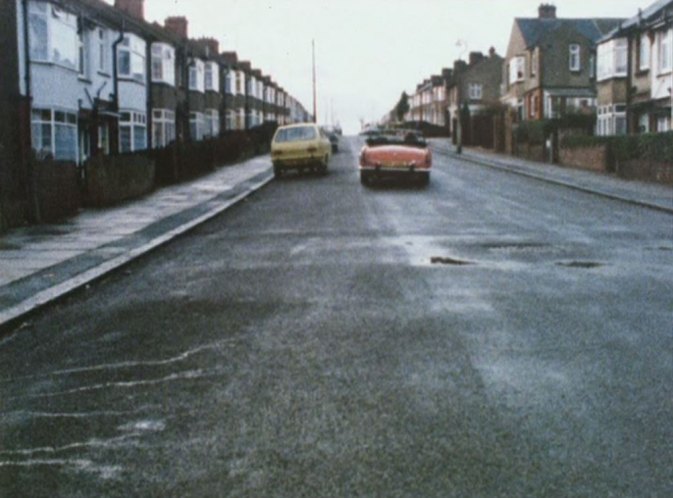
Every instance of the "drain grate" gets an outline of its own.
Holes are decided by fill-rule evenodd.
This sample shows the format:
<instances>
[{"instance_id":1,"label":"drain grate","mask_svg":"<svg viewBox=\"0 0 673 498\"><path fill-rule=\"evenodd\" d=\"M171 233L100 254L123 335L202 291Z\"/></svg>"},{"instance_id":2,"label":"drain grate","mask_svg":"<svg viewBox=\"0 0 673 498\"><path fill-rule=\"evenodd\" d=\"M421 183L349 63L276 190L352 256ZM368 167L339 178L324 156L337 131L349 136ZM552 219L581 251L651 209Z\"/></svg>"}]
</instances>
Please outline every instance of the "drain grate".
<instances>
[{"instance_id":1,"label":"drain grate","mask_svg":"<svg viewBox=\"0 0 673 498\"><path fill-rule=\"evenodd\" d=\"M455 258L436 256L430 258L431 264L452 265L460 266L469 265L474 264L468 261L455 259Z\"/></svg>"},{"instance_id":2,"label":"drain grate","mask_svg":"<svg viewBox=\"0 0 673 498\"><path fill-rule=\"evenodd\" d=\"M579 268L588 269L595 268L603 266L603 264L597 262L589 261L571 261L569 262L558 262L556 265L571 268Z\"/></svg>"}]
</instances>

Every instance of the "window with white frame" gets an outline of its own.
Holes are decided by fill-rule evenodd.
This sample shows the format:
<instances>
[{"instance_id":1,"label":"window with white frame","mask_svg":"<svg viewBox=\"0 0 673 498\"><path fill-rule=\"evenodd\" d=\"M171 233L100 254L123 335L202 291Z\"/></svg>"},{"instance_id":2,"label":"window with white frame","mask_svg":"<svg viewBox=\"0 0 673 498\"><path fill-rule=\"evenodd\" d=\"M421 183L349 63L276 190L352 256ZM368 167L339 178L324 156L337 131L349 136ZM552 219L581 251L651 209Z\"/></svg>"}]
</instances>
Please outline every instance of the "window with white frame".
<instances>
[{"instance_id":1,"label":"window with white frame","mask_svg":"<svg viewBox=\"0 0 673 498\"><path fill-rule=\"evenodd\" d=\"M175 78L176 74L175 63L175 50L171 45L163 43L153 43L151 49L151 55L152 59L151 64L152 78L152 82L159 83L165 83L171 86L175 86Z\"/></svg>"},{"instance_id":2,"label":"window with white frame","mask_svg":"<svg viewBox=\"0 0 673 498\"><path fill-rule=\"evenodd\" d=\"M236 71L236 94L242 95L245 93L244 89L245 75L243 71Z\"/></svg>"},{"instance_id":3,"label":"window with white frame","mask_svg":"<svg viewBox=\"0 0 673 498\"><path fill-rule=\"evenodd\" d=\"M599 81L611 78L620 77L626 77L628 66L628 41L624 38L618 38L599 44L597 50L597 80Z\"/></svg>"},{"instance_id":4,"label":"window with white frame","mask_svg":"<svg viewBox=\"0 0 673 498\"><path fill-rule=\"evenodd\" d=\"M152 130L153 138L152 148L158 148L165 147L175 140L176 134L176 128L175 113L173 110L163 109L153 109L152 116Z\"/></svg>"},{"instance_id":5,"label":"window with white frame","mask_svg":"<svg viewBox=\"0 0 673 498\"><path fill-rule=\"evenodd\" d=\"M569 44L569 71L581 71L581 65L580 44Z\"/></svg>"},{"instance_id":6,"label":"window with white frame","mask_svg":"<svg viewBox=\"0 0 673 498\"><path fill-rule=\"evenodd\" d=\"M601 136L624 135L627 133L626 111L626 104L609 104L611 105L600 106L598 107L597 114L596 133Z\"/></svg>"},{"instance_id":7,"label":"window with white frame","mask_svg":"<svg viewBox=\"0 0 673 498\"><path fill-rule=\"evenodd\" d=\"M189 90L201 92L205 92L205 81L204 76L205 68L205 64L202 60L198 59L194 59L191 64L189 68Z\"/></svg>"},{"instance_id":8,"label":"window with white frame","mask_svg":"<svg viewBox=\"0 0 673 498\"><path fill-rule=\"evenodd\" d=\"M31 125L33 149L44 154L51 154L56 160L71 161L76 161L78 157L78 147L77 116L75 112L51 109L33 109L31 116Z\"/></svg>"},{"instance_id":9,"label":"window with white frame","mask_svg":"<svg viewBox=\"0 0 673 498\"><path fill-rule=\"evenodd\" d=\"M236 129L242 130L245 129L245 110L242 108L240 108L237 113L236 116Z\"/></svg>"},{"instance_id":10,"label":"window with white frame","mask_svg":"<svg viewBox=\"0 0 673 498\"><path fill-rule=\"evenodd\" d=\"M145 66L146 54L145 56L146 43L143 39L133 34L125 34L123 39L117 49L117 56L118 62L117 71L119 77L124 78L132 79L142 83L145 83Z\"/></svg>"},{"instance_id":11,"label":"window with white frame","mask_svg":"<svg viewBox=\"0 0 673 498\"><path fill-rule=\"evenodd\" d=\"M29 50L31 60L37 62L50 62L74 70L78 70L78 44L77 19L75 15L51 4L43 2L29 2L28 23L30 45Z\"/></svg>"},{"instance_id":12,"label":"window with white frame","mask_svg":"<svg viewBox=\"0 0 673 498\"><path fill-rule=\"evenodd\" d=\"M119 121L119 142L120 152L131 152L147 149L147 121L145 113L134 111L121 111Z\"/></svg>"},{"instance_id":13,"label":"window with white frame","mask_svg":"<svg viewBox=\"0 0 673 498\"><path fill-rule=\"evenodd\" d=\"M660 116L658 117L657 118L657 132L666 132L671 130L671 118L668 116Z\"/></svg>"},{"instance_id":14,"label":"window with white frame","mask_svg":"<svg viewBox=\"0 0 673 498\"><path fill-rule=\"evenodd\" d=\"M230 95L234 93L234 81L235 75L233 71L229 70L225 72L225 93L230 94Z\"/></svg>"},{"instance_id":15,"label":"window with white frame","mask_svg":"<svg viewBox=\"0 0 673 498\"><path fill-rule=\"evenodd\" d=\"M205 112L205 122L204 137L217 137L220 132L220 122L219 113L217 109L207 109Z\"/></svg>"},{"instance_id":16,"label":"window with white frame","mask_svg":"<svg viewBox=\"0 0 673 498\"><path fill-rule=\"evenodd\" d=\"M86 79L90 77L89 66L89 61L90 57L88 41L88 34L85 29L81 29L78 35L78 66L79 76Z\"/></svg>"},{"instance_id":17,"label":"window with white frame","mask_svg":"<svg viewBox=\"0 0 673 498\"><path fill-rule=\"evenodd\" d=\"M483 89L483 85L479 83L469 83L468 89L469 91L469 98L472 100L481 100L482 98Z\"/></svg>"},{"instance_id":18,"label":"window with white frame","mask_svg":"<svg viewBox=\"0 0 673 498\"><path fill-rule=\"evenodd\" d=\"M249 96L256 97L256 89L257 91L256 82L256 77L252 76L247 80L246 87L246 91Z\"/></svg>"},{"instance_id":19,"label":"window with white frame","mask_svg":"<svg viewBox=\"0 0 673 498\"><path fill-rule=\"evenodd\" d=\"M199 141L203 140L204 136L205 128L205 124L204 113L198 112L190 112L190 135L192 141Z\"/></svg>"},{"instance_id":20,"label":"window with white frame","mask_svg":"<svg viewBox=\"0 0 673 498\"><path fill-rule=\"evenodd\" d=\"M641 71L645 71L649 69L650 65L650 41L649 37L646 33L641 35L639 39L638 56L638 69Z\"/></svg>"},{"instance_id":21,"label":"window with white frame","mask_svg":"<svg viewBox=\"0 0 673 498\"><path fill-rule=\"evenodd\" d=\"M517 56L510 59L509 66L509 83L512 84L524 80L524 76L525 58L521 56Z\"/></svg>"},{"instance_id":22,"label":"window with white frame","mask_svg":"<svg viewBox=\"0 0 673 498\"><path fill-rule=\"evenodd\" d=\"M673 35L673 29L664 32L660 32L658 35L658 66L659 74L665 73L671 71L673 63L671 53L671 47Z\"/></svg>"},{"instance_id":23,"label":"window with white frame","mask_svg":"<svg viewBox=\"0 0 673 498\"><path fill-rule=\"evenodd\" d=\"M219 92L220 88L219 71L219 67L217 63L213 62L205 62L205 73L204 82L205 90L214 91Z\"/></svg>"},{"instance_id":24,"label":"window with white frame","mask_svg":"<svg viewBox=\"0 0 673 498\"><path fill-rule=\"evenodd\" d=\"M232 130L236 129L236 127L235 114L233 110L227 110L225 114L225 122L226 130Z\"/></svg>"},{"instance_id":25,"label":"window with white frame","mask_svg":"<svg viewBox=\"0 0 673 498\"><path fill-rule=\"evenodd\" d=\"M96 51L97 69L99 72L106 73L108 72L109 59L108 52L108 39L106 30L102 28L98 28L96 31Z\"/></svg>"}]
</instances>

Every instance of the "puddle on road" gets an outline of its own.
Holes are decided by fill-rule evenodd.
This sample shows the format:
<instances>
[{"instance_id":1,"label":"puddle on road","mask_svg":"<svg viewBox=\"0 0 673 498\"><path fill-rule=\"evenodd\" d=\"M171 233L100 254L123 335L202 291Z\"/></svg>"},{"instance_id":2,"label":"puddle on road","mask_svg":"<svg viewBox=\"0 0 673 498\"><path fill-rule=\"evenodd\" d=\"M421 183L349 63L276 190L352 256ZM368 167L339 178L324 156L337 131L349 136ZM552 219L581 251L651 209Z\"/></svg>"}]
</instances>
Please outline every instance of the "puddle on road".
<instances>
[{"instance_id":1,"label":"puddle on road","mask_svg":"<svg viewBox=\"0 0 673 498\"><path fill-rule=\"evenodd\" d=\"M469 261L456 259L455 258L438 256L432 256L430 259L430 263L434 265L449 265L460 266L473 265L474 263Z\"/></svg>"},{"instance_id":2,"label":"puddle on road","mask_svg":"<svg viewBox=\"0 0 673 498\"><path fill-rule=\"evenodd\" d=\"M559 266L570 268L592 269L604 266L602 263L591 261L570 261L568 262L557 262L556 265Z\"/></svg>"}]
</instances>

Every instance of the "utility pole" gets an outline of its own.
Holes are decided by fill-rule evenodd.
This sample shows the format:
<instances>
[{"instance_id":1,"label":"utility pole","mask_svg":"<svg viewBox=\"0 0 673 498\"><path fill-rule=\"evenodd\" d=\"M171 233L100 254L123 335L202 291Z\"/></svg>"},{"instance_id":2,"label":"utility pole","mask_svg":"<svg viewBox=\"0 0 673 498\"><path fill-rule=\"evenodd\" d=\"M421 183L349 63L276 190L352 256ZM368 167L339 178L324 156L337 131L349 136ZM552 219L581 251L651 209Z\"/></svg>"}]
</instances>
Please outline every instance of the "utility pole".
<instances>
[{"instance_id":1,"label":"utility pole","mask_svg":"<svg viewBox=\"0 0 673 498\"><path fill-rule=\"evenodd\" d=\"M315 42L316 41L312 40L312 68L313 90L313 119L314 123L317 123L317 103L316 80L316 75L315 52Z\"/></svg>"}]
</instances>

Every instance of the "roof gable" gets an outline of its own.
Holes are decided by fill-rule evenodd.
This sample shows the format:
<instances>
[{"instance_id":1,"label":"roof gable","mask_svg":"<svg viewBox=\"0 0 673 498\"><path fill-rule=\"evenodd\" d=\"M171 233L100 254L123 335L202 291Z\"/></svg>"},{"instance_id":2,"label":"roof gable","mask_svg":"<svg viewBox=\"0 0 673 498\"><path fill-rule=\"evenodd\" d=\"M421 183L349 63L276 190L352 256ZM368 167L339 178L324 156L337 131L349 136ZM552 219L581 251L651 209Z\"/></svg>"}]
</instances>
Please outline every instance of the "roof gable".
<instances>
[{"instance_id":1,"label":"roof gable","mask_svg":"<svg viewBox=\"0 0 673 498\"><path fill-rule=\"evenodd\" d=\"M546 37L545 35L561 29L571 29L585 37L593 43L597 42L600 38L613 29L623 20L619 19L605 18L569 19L527 18L516 18L515 23L518 27L523 37L527 48L533 47L539 44L542 38Z\"/></svg>"}]
</instances>

